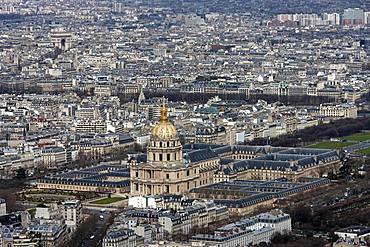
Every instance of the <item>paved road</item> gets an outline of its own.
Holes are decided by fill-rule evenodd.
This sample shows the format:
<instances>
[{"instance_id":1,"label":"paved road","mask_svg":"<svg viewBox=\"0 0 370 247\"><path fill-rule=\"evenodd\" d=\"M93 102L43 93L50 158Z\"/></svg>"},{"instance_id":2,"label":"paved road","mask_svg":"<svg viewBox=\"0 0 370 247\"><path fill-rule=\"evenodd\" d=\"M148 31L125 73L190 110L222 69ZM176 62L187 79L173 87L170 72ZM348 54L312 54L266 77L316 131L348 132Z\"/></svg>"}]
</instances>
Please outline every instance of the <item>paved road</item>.
<instances>
[{"instance_id":1,"label":"paved road","mask_svg":"<svg viewBox=\"0 0 370 247\"><path fill-rule=\"evenodd\" d=\"M98 220L94 229L91 229L91 233L87 236L79 247L88 247L101 246L101 240L103 239L105 232L105 230L108 225L108 221L111 215L111 212L107 211L103 212L101 212L97 210L84 209L84 213L89 214L93 214L97 215ZM105 218L101 219L99 218L101 214ZM94 236L93 240L90 236Z\"/></svg>"},{"instance_id":2,"label":"paved road","mask_svg":"<svg viewBox=\"0 0 370 247\"><path fill-rule=\"evenodd\" d=\"M366 142L368 141L364 142L360 142L357 144L353 145L343 148L345 151L350 152L355 152L359 150L366 149L370 147L370 142Z\"/></svg>"}]
</instances>

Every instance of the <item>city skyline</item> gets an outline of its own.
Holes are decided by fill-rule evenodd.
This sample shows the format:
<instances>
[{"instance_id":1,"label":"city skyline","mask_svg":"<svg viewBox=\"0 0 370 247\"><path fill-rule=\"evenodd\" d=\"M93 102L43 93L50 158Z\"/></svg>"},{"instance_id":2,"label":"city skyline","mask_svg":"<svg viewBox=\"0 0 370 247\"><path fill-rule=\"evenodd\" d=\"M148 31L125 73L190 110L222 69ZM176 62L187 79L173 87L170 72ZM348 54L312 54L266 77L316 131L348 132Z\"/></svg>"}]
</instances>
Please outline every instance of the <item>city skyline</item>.
<instances>
[{"instance_id":1,"label":"city skyline","mask_svg":"<svg viewBox=\"0 0 370 247\"><path fill-rule=\"evenodd\" d=\"M366 0L299 0L172 0L57 0L0 0L0 247L73 247L199 246L208 247L288 247L292 246L337 247L368 246L370 242L369 200L370 136L370 2Z\"/></svg>"}]
</instances>

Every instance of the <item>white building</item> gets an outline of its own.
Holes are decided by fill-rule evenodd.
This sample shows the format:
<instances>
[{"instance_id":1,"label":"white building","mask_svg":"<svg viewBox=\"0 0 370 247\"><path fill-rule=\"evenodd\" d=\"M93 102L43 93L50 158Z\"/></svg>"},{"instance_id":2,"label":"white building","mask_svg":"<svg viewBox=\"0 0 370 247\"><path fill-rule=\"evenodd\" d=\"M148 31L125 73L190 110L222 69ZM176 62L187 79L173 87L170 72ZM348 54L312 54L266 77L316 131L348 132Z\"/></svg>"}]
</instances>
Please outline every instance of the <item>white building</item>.
<instances>
[{"instance_id":1,"label":"white building","mask_svg":"<svg viewBox=\"0 0 370 247\"><path fill-rule=\"evenodd\" d=\"M363 247L367 246L366 241L366 239L370 237L370 227L360 226L352 226L345 228L335 231L334 233L340 238L338 242L337 241L338 246L356 246ZM332 245L335 246L337 245Z\"/></svg>"},{"instance_id":2,"label":"white building","mask_svg":"<svg viewBox=\"0 0 370 247\"><path fill-rule=\"evenodd\" d=\"M368 12L364 12L364 23L366 24L370 24L370 11Z\"/></svg>"},{"instance_id":3,"label":"white building","mask_svg":"<svg viewBox=\"0 0 370 247\"><path fill-rule=\"evenodd\" d=\"M158 199L154 197L146 196L137 196L129 198L128 205L129 207L138 208L154 208L152 209L158 208L158 204L157 203Z\"/></svg>"},{"instance_id":4,"label":"white building","mask_svg":"<svg viewBox=\"0 0 370 247\"><path fill-rule=\"evenodd\" d=\"M329 25L340 25L340 14L338 13L325 13L324 12L323 17L324 24Z\"/></svg>"},{"instance_id":5,"label":"white building","mask_svg":"<svg viewBox=\"0 0 370 247\"><path fill-rule=\"evenodd\" d=\"M136 143L142 146L146 146L148 143L150 139L150 135L148 134L144 135L136 136Z\"/></svg>"},{"instance_id":6,"label":"white building","mask_svg":"<svg viewBox=\"0 0 370 247\"><path fill-rule=\"evenodd\" d=\"M279 211L275 211L268 213L264 213L251 218L244 219L238 222L226 225L217 229L213 235L201 234L193 236L190 241L194 245L225 247L235 247L242 246L257 245L262 242L269 243L274 234L278 232L281 233L289 233L291 230L291 220L290 216Z\"/></svg>"},{"instance_id":7,"label":"white building","mask_svg":"<svg viewBox=\"0 0 370 247\"><path fill-rule=\"evenodd\" d=\"M69 200L71 201L66 201L62 203L64 208L63 213L64 218L67 226L74 226L72 227L78 226L82 219L82 205L80 201L78 200Z\"/></svg>"},{"instance_id":8,"label":"white building","mask_svg":"<svg viewBox=\"0 0 370 247\"><path fill-rule=\"evenodd\" d=\"M267 227L269 227L273 228L275 232L278 232L282 234L286 233L291 232L291 220L290 216L279 211L274 211L270 213L264 213L260 214L255 217L254 218L256 223L255 224L255 229L259 229Z\"/></svg>"},{"instance_id":9,"label":"white building","mask_svg":"<svg viewBox=\"0 0 370 247\"><path fill-rule=\"evenodd\" d=\"M335 119L346 118L357 118L357 109L356 105L350 104L323 104L321 105L320 106L319 115L322 116L331 118Z\"/></svg>"},{"instance_id":10,"label":"white building","mask_svg":"<svg viewBox=\"0 0 370 247\"><path fill-rule=\"evenodd\" d=\"M38 219L48 219L52 218L50 216L50 211L48 206L44 205L38 205L36 208L35 214L35 218Z\"/></svg>"},{"instance_id":11,"label":"white building","mask_svg":"<svg viewBox=\"0 0 370 247\"><path fill-rule=\"evenodd\" d=\"M136 235L134 231L132 230L127 229L123 230L113 230L109 231L103 239L102 243L102 247L136 247Z\"/></svg>"}]
</instances>

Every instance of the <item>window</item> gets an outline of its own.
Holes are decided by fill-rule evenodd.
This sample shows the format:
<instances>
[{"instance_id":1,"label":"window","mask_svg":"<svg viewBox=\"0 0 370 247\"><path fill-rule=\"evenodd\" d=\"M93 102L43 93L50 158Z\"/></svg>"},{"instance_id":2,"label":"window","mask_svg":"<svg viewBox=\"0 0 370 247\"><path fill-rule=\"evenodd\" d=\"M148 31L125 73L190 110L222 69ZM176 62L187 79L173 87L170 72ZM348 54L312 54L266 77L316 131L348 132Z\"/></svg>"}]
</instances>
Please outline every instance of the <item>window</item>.
<instances>
[{"instance_id":1,"label":"window","mask_svg":"<svg viewBox=\"0 0 370 247\"><path fill-rule=\"evenodd\" d=\"M138 171L136 171L136 175L134 176L139 177L139 175Z\"/></svg>"},{"instance_id":2,"label":"window","mask_svg":"<svg viewBox=\"0 0 370 247\"><path fill-rule=\"evenodd\" d=\"M171 155L169 154L167 154L167 161L170 161L171 159Z\"/></svg>"},{"instance_id":3,"label":"window","mask_svg":"<svg viewBox=\"0 0 370 247\"><path fill-rule=\"evenodd\" d=\"M159 161L162 161L163 159L163 155L161 154L159 154Z\"/></svg>"},{"instance_id":4,"label":"window","mask_svg":"<svg viewBox=\"0 0 370 247\"><path fill-rule=\"evenodd\" d=\"M190 172L191 171L187 170L187 176L190 176Z\"/></svg>"},{"instance_id":5,"label":"window","mask_svg":"<svg viewBox=\"0 0 370 247\"><path fill-rule=\"evenodd\" d=\"M169 174L166 174L166 179L169 179L170 178Z\"/></svg>"}]
</instances>

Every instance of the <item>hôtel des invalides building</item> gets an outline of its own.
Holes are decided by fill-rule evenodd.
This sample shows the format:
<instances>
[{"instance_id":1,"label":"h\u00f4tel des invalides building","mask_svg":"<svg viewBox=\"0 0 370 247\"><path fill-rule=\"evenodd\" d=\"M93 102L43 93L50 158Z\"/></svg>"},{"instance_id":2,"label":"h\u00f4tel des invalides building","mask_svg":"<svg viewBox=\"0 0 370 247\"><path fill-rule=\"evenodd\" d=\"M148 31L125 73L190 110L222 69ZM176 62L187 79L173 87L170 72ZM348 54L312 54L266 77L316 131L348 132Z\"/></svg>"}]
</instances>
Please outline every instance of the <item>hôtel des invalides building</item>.
<instances>
[{"instance_id":1,"label":"h\u00f4tel des invalides building","mask_svg":"<svg viewBox=\"0 0 370 247\"><path fill-rule=\"evenodd\" d=\"M135 160L130 167L130 195L185 194L195 188L219 182L237 180L270 180L280 178L285 178L295 182L298 178L307 176L318 177L326 173L338 171L341 164L339 152L334 150L323 150L307 148L294 148L263 146L227 145L193 144L186 144L182 147L176 128L169 120L167 109L163 102L159 123L153 128L150 141L147 150L146 161Z\"/></svg>"},{"instance_id":2,"label":"h\u00f4tel des invalides building","mask_svg":"<svg viewBox=\"0 0 370 247\"><path fill-rule=\"evenodd\" d=\"M183 156L183 148L176 130L175 126L169 121L167 109L164 102L161 111L159 123L153 128L147 151L147 161L144 163L135 163L131 165L130 173L131 181L130 192L134 195L180 194L184 194L191 189L199 186L208 184L213 182L213 174L218 168L218 156L204 156L204 162L189 162Z\"/></svg>"},{"instance_id":3,"label":"h\u00f4tel des invalides building","mask_svg":"<svg viewBox=\"0 0 370 247\"><path fill-rule=\"evenodd\" d=\"M231 182L237 180L272 180L282 178L292 181L296 181L302 177L319 177L330 172L336 173L341 165L340 153L336 150L327 150L307 148L296 148L261 146L200 144L188 144L182 145L175 127L169 120L166 106L163 104L159 123L153 128L146 155L139 155L137 159L131 160L128 167L105 164L46 176L37 182L37 188L42 189L63 190L87 192L112 193L121 193L134 195L187 194L192 189L221 182Z\"/></svg>"}]
</instances>

